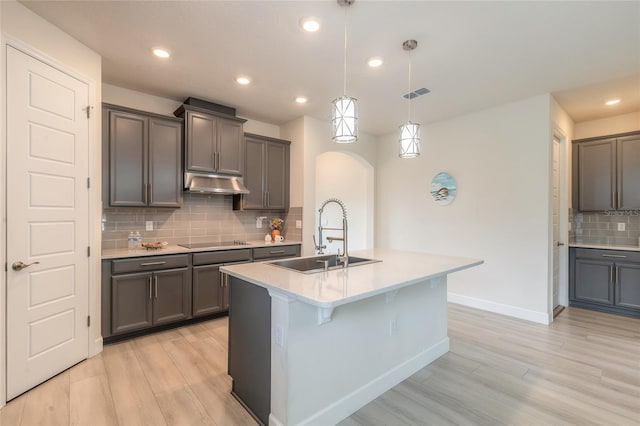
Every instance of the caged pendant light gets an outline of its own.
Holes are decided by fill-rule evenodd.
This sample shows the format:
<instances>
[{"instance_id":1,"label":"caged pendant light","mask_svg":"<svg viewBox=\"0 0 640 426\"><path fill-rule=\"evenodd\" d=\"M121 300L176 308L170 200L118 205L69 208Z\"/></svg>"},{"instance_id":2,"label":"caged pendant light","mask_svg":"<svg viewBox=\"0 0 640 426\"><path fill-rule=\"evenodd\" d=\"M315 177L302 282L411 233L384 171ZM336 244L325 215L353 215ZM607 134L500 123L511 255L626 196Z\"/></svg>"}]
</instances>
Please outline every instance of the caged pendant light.
<instances>
[{"instance_id":1,"label":"caged pendant light","mask_svg":"<svg viewBox=\"0 0 640 426\"><path fill-rule=\"evenodd\" d=\"M332 120L332 140L337 143L352 143L357 141L358 133L357 100L346 95L347 54L347 7L351 5L356 0L337 0L337 3L345 8L344 29L344 42L343 61L344 65L343 74L343 96L332 101L331 122Z\"/></svg>"},{"instance_id":2,"label":"caged pendant light","mask_svg":"<svg viewBox=\"0 0 640 426\"><path fill-rule=\"evenodd\" d=\"M402 45L404 50L409 51L409 88L407 97L408 101L408 121L400 127L400 134L399 139L400 147L399 158L412 158L420 155L420 124L414 123L411 122L411 102L412 98L411 85L411 51L417 47L417 40L407 40Z\"/></svg>"}]
</instances>

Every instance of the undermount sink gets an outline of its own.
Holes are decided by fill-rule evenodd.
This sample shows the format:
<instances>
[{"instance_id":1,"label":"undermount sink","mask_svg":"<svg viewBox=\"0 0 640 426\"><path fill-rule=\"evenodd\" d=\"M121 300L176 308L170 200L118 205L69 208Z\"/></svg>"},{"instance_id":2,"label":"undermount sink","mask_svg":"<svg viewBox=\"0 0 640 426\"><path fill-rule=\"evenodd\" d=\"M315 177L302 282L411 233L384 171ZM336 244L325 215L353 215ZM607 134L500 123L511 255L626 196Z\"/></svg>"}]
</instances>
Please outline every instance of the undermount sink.
<instances>
[{"instance_id":1,"label":"undermount sink","mask_svg":"<svg viewBox=\"0 0 640 426\"><path fill-rule=\"evenodd\" d=\"M324 255L320 256L290 259L286 260L271 262L268 264L270 265L287 269L297 272L308 274L322 272L326 270L334 270L343 268L343 264L337 261L337 255ZM382 262L379 260L350 256L349 257L348 267L364 265L378 262Z\"/></svg>"}]
</instances>

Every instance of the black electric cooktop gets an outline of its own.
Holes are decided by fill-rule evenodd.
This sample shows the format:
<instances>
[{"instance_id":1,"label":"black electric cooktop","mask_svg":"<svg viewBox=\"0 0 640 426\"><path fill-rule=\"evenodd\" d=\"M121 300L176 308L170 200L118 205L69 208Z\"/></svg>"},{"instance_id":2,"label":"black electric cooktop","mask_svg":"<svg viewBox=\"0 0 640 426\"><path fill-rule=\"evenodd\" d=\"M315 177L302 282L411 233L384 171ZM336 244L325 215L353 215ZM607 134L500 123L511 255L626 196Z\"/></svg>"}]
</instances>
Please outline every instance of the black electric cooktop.
<instances>
[{"instance_id":1,"label":"black electric cooktop","mask_svg":"<svg viewBox=\"0 0 640 426\"><path fill-rule=\"evenodd\" d=\"M247 241L239 240L233 240L235 241L216 242L194 243L190 243L178 244L179 246L190 249L209 248L215 248L233 246L239 246L248 245Z\"/></svg>"}]
</instances>

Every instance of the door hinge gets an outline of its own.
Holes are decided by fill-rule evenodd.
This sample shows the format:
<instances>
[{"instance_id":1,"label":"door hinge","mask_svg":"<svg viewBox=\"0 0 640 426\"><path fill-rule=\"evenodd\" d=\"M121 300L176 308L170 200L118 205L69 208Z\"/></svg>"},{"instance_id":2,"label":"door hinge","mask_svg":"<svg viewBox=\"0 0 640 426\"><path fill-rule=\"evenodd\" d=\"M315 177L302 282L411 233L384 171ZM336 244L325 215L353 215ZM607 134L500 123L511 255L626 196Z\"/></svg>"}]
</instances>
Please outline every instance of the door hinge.
<instances>
[{"instance_id":1,"label":"door hinge","mask_svg":"<svg viewBox=\"0 0 640 426\"><path fill-rule=\"evenodd\" d=\"M87 117L88 120L90 117L91 111L93 108L93 106L89 106L89 104L85 109Z\"/></svg>"},{"instance_id":2,"label":"door hinge","mask_svg":"<svg viewBox=\"0 0 640 426\"><path fill-rule=\"evenodd\" d=\"M87 316L87 327L90 327L91 322L90 317L91 316Z\"/></svg>"},{"instance_id":3,"label":"door hinge","mask_svg":"<svg viewBox=\"0 0 640 426\"><path fill-rule=\"evenodd\" d=\"M90 179L88 176L87 181L87 188L90 188Z\"/></svg>"},{"instance_id":4,"label":"door hinge","mask_svg":"<svg viewBox=\"0 0 640 426\"><path fill-rule=\"evenodd\" d=\"M87 249L87 255L89 258L91 254L90 250L90 246L88 246Z\"/></svg>"}]
</instances>

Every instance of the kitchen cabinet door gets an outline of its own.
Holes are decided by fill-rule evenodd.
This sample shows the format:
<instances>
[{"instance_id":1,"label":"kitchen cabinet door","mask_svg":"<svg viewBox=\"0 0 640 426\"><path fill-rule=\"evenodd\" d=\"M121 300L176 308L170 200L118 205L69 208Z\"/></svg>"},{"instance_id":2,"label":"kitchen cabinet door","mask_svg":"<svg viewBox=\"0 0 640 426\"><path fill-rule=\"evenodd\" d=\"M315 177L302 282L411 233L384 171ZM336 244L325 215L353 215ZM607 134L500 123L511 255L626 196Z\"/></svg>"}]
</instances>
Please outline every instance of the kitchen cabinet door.
<instances>
[{"instance_id":1,"label":"kitchen cabinet door","mask_svg":"<svg viewBox=\"0 0 640 426\"><path fill-rule=\"evenodd\" d=\"M266 190L265 185L266 169L265 171L266 144L261 140L248 137L246 139L246 154L244 180L244 185L249 189L250 193L242 195L243 208L248 210L253 209L263 209L265 205Z\"/></svg>"},{"instance_id":2,"label":"kitchen cabinet door","mask_svg":"<svg viewBox=\"0 0 640 426\"><path fill-rule=\"evenodd\" d=\"M222 299L222 285L221 274L219 269L219 265L207 265L203 266L193 266L193 317L207 315L225 310L224 303Z\"/></svg>"},{"instance_id":3,"label":"kitchen cabinet door","mask_svg":"<svg viewBox=\"0 0 640 426\"><path fill-rule=\"evenodd\" d=\"M217 129L218 122L216 117L203 113L187 111L186 116L186 169L191 171L212 173L216 171Z\"/></svg>"},{"instance_id":4,"label":"kitchen cabinet door","mask_svg":"<svg viewBox=\"0 0 640 426\"><path fill-rule=\"evenodd\" d=\"M181 160L182 138L182 126L179 122L156 119L149 119L149 189L148 206L153 207L180 207L182 190L181 186Z\"/></svg>"},{"instance_id":5,"label":"kitchen cabinet door","mask_svg":"<svg viewBox=\"0 0 640 426\"><path fill-rule=\"evenodd\" d=\"M147 205L147 187L147 119L138 115L117 111L110 111L109 118L109 133L108 137L109 151L109 158L110 206L138 206L143 207Z\"/></svg>"},{"instance_id":6,"label":"kitchen cabinet door","mask_svg":"<svg viewBox=\"0 0 640 426\"><path fill-rule=\"evenodd\" d=\"M152 326L152 273L135 273L130 274L115 276L111 278L111 330L112 334L119 334L144 329Z\"/></svg>"},{"instance_id":7,"label":"kitchen cabinet door","mask_svg":"<svg viewBox=\"0 0 640 426\"><path fill-rule=\"evenodd\" d=\"M242 175L243 171L244 156L243 125L239 122L222 118L218 118L217 145L217 154L218 158L216 171L223 174L238 175Z\"/></svg>"},{"instance_id":8,"label":"kitchen cabinet door","mask_svg":"<svg viewBox=\"0 0 640 426\"><path fill-rule=\"evenodd\" d=\"M619 138L617 142L617 161L618 183L617 194L618 198L617 202L619 210L640 209L640 135Z\"/></svg>"},{"instance_id":9,"label":"kitchen cabinet door","mask_svg":"<svg viewBox=\"0 0 640 426\"><path fill-rule=\"evenodd\" d=\"M613 282L614 266L614 262L586 259L575 259L575 284L573 299L580 301L610 305L614 304Z\"/></svg>"},{"instance_id":10,"label":"kitchen cabinet door","mask_svg":"<svg viewBox=\"0 0 640 426\"><path fill-rule=\"evenodd\" d=\"M181 268L172 270L158 271L153 273L153 324L158 325L177 321L187 319L191 317L191 283L188 268Z\"/></svg>"},{"instance_id":11,"label":"kitchen cabinet door","mask_svg":"<svg viewBox=\"0 0 640 426\"><path fill-rule=\"evenodd\" d=\"M640 264L635 263L616 263L616 286L615 305L617 306L640 311Z\"/></svg>"},{"instance_id":12,"label":"kitchen cabinet door","mask_svg":"<svg viewBox=\"0 0 640 426\"><path fill-rule=\"evenodd\" d=\"M267 201L266 208L274 210L287 210L289 203L289 146L277 143L267 143L266 170L266 179Z\"/></svg>"},{"instance_id":13,"label":"kitchen cabinet door","mask_svg":"<svg viewBox=\"0 0 640 426\"><path fill-rule=\"evenodd\" d=\"M580 211L604 211L616 208L615 194L616 190L616 139L604 139L588 142L582 142L578 144L578 189L579 195L578 199Z\"/></svg>"}]
</instances>

